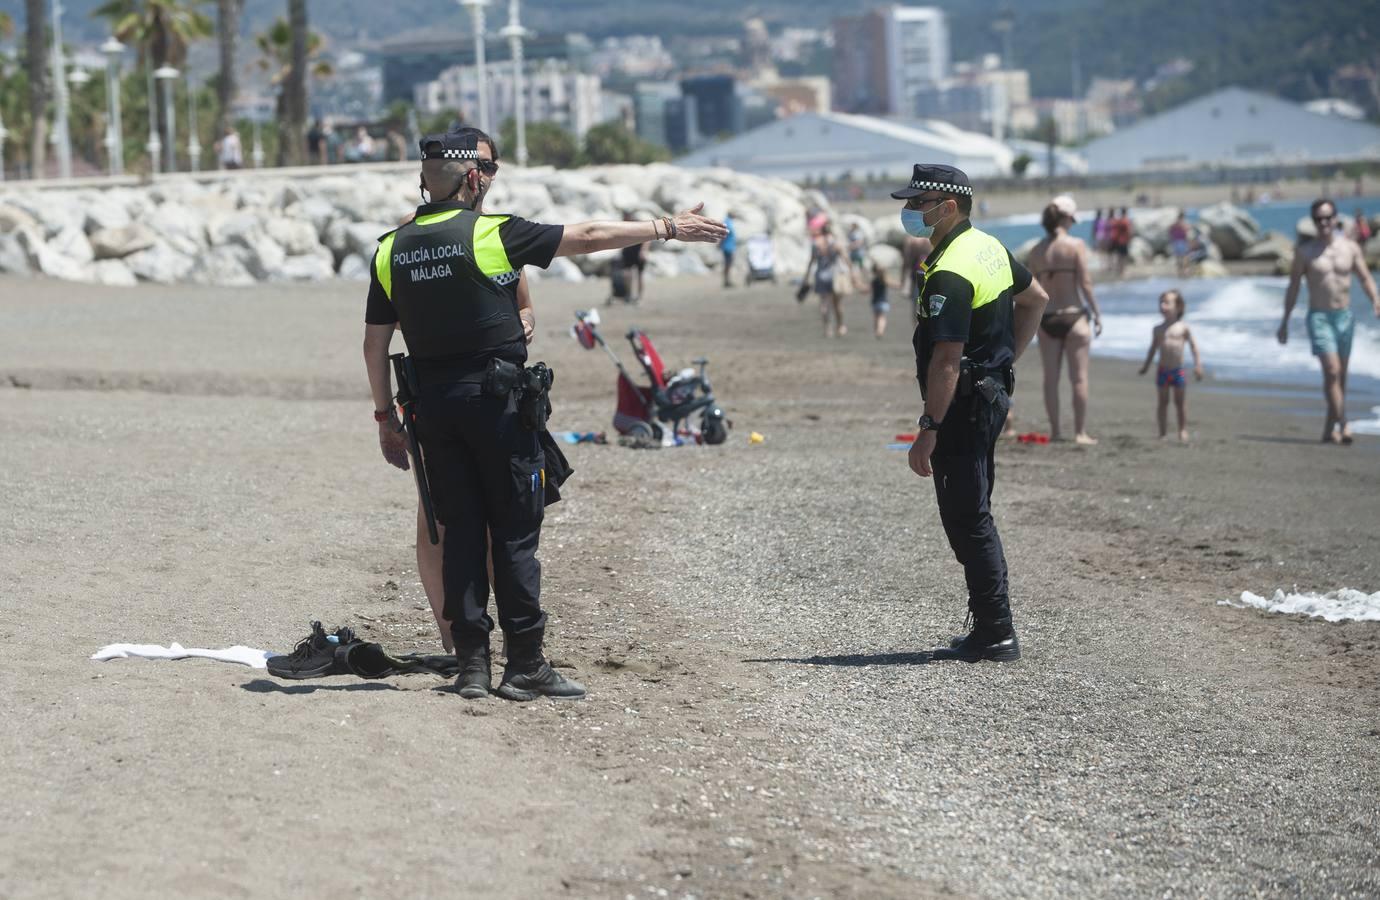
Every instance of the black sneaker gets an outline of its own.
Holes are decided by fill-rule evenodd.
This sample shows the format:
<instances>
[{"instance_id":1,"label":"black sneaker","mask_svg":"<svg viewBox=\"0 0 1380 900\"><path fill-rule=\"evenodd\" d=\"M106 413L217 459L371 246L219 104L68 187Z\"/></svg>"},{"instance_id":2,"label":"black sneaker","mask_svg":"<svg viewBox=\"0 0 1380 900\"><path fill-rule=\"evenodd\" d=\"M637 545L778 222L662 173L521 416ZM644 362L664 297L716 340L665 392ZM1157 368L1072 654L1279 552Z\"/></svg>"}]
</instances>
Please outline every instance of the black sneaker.
<instances>
[{"instance_id":1,"label":"black sneaker","mask_svg":"<svg viewBox=\"0 0 1380 900\"><path fill-rule=\"evenodd\" d=\"M515 672L505 668L503 680L497 690L499 696L512 701L531 701L543 696L564 699L578 699L586 696L586 689L581 683L565 677L554 670L547 661L543 660L536 668L523 672Z\"/></svg>"},{"instance_id":2,"label":"black sneaker","mask_svg":"<svg viewBox=\"0 0 1380 900\"><path fill-rule=\"evenodd\" d=\"M327 635L320 621L312 621L311 634L299 642L291 654L273 657L267 660L267 669L270 674L283 679L305 679L337 674L336 659L337 641L348 643L354 640L353 632L348 627L337 629L335 635Z\"/></svg>"},{"instance_id":3,"label":"black sneaker","mask_svg":"<svg viewBox=\"0 0 1380 900\"><path fill-rule=\"evenodd\" d=\"M461 668L456 683L456 687L460 696L466 699L481 699L487 697L491 690L491 669L489 648L486 644L469 650L457 650L457 658Z\"/></svg>"}]
</instances>

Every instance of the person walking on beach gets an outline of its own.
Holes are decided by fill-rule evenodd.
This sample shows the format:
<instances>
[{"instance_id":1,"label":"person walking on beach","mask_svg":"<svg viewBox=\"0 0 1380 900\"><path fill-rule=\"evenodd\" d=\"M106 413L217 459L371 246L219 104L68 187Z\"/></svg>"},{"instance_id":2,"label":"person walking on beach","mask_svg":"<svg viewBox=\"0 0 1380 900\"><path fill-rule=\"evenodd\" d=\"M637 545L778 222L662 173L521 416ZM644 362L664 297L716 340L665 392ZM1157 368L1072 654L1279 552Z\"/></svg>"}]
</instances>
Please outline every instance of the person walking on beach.
<instances>
[{"instance_id":1,"label":"person walking on beach","mask_svg":"<svg viewBox=\"0 0 1380 900\"><path fill-rule=\"evenodd\" d=\"M1195 380L1201 381L1204 373L1198 348L1189 328L1183 321L1186 309L1184 297L1176 288L1160 294L1159 309L1164 321L1153 328L1150 347L1139 374L1145 375L1158 350L1159 358L1156 378L1157 396L1157 418L1159 437L1164 440L1167 436L1168 405L1172 389L1177 415L1179 441L1186 443L1189 439L1186 423L1186 380L1184 370L1184 349L1187 344L1193 355Z\"/></svg>"},{"instance_id":2,"label":"person walking on beach","mask_svg":"<svg viewBox=\"0 0 1380 900\"><path fill-rule=\"evenodd\" d=\"M720 244L723 261L723 288L732 287L731 275L736 249L736 232L734 218L731 211L725 215L723 222L726 233Z\"/></svg>"},{"instance_id":3,"label":"person walking on beach","mask_svg":"<svg viewBox=\"0 0 1380 900\"><path fill-rule=\"evenodd\" d=\"M1038 339L1043 365L1044 399L1053 442L1061 439L1059 399L1060 366L1067 360L1072 396L1075 442L1084 446L1098 443L1087 431L1088 380L1090 347L1094 337L1101 334L1100 310L1094 297L1087 259L1087 247L1084 241L1069 234L1068 230L1076 221L1077 207L1072 197L1060 194L1042 212L1042 224L1047 234L1032 250L1027 261L1028 268L1051 299L1040 320Z\"/></svg>"},{"instance_id":4,"label":"person walking on beach","mask_svg":"<svg viewBox=\"0 0 1380 900\"><path fill-rule=\"evenodd\" d=\"M1319 199L1312 204L1310 212L1318 236L1302 242L1297 247L1285 296L1283 320L1277 334L1280 344L1287 344L1289 322L1305 274L1308 283L1309 309L1306 319L1313 354L1318 358L1322 369L1326 416L1322 437L1323 443L1352 444L1353 436L1345 413L1345 399L1347 372L1355 326L1350 306L1352 275L1359 277L1362 288L1372 305L1376 316L1380 318L1380 297L1359 245L1336 230L1337 215L1335 203L1328 199Z\"/></svg>"},{"instance_id":5,"label":"person walking on beach","mask_svg":"<svg viewBox=\"0 0 1380 900\"><path fill-rule=\"evenodd\" d=\"M1175 220L1168 229L1168 236L1176 267L1176 273L1179 278L1185 278L1188 268L1189 246L1189 229L1184 212L1179 211Z\"/></svg>"},{"instance_id":6,"label":"person walking on beach","mask_svg":"<svg viewBox=\"0 0 1380 900\"><path fill-rule=\"evenodd\" d=\"M622 249L620 261L624 269L629 295L629 302L636 304L644 297L644 274L646 266L647 243L640 243ZM632 221L636 219L631 211L624 213L623 221Z\"/></svg>"},{"instance_id":7,"label":"person walking on beach","mask_svg":"<svg viewBox=\"0 0 1380 900\"><path fill-rule=\"evenodd\" d=\"M844 336L848 332L843 320L841 295L846 291L846 285L850 276L847 256L832 233L832 226L826 223L813 241L811 254L802 282L808 285L812 269L814 273L813 289L819 298L824 337Z\"/></svg>"},{"instance_id":8,"label":"person walking on beach","mask_svg":"<svg viewBox=\"0 0 1380 900\"><path fill-rule=\"evenodd\" d=\"M540 370L524 371L527 355L523 325L513 295L524 265L548 266L554 258L620 248L652 239L717 242L726 234L722 225L700 215L700 208L648 222L592 222L569 226L537 224L512 216L479 213L499 166L494 141L478 129L464 128L421 139L421 186L430 197L412 221L382 236L374 257L365 318L364 354L384 456L404 469L406 459L393 402L388 350L395 328L400 324L419 383L414 424L429 471L436 517L446 528L443 555L444 618L449 621L460 670L456 686L464 698L486 697L490 686L487 550L492 547L496 602L509 656L497 694L509 700L584 696L583 686L554 671L543 652L546 617L540 602L540 564L537 557L548 467L538 434L541 422L520 413L513 388L519 379L530 383Z\"/></svg>"},{"instance_id":9,"label":"person walking on beach","mask_svg":"<svg viewBox=\"0 0 1380 900\"><path fill-rule=\"evenodd\" d=\"M228 170L237 170L243 168L243 154L241 140L238 132L233 125L227 125L221 138L216 144L217 159L221 169Z\"/></svg>"},{"instance_id":10,"label":"person walking on beach","mask_svg":"<svg viewBox=\"0 0 1380 900\"><path fill-rule=\"evenodd\" d=\"M874 317L874 337L879 340L883 338L887 324L887 316L890 310L890 305L887 292L890 285L885 268L879 262L873 261L872 266L872 275L870 284L871 304Z\"/></svg>"},{"instance_id":11,"label":"person walking on beach","mask_svg":"<svg viewBox=\"0 0 1380 900\"><path fill-rule=\"evenodd\" d=\"M1124 277L1129 255L1129 249L1133 235L1133 227L1126 207L1122 207L1108 225L1109 242L1115 277L1120 278Z\"/></svg>"},{"instance_id":12,"label":"person walking on beach","mask_svg":"<svg viewBox=\"0 0 1380 900\"><path fill-rule=\"evenodd\" d=\"M1014 388L1013 364L1032 339L1048 298L1041 286L1000 242L970 225L973 191L966 173L950 166L915 164L911 183L890 196L906 203L900 215L906 232L934 240L917 304L919 321L913 340L924 412L917 422L919 432L907 455L910 468L920 477L933 477L940 517L951 548L965 571L971 632L952 641L946 653L967 661L1012 661L1021 656L1011 614L1006 563L990 507L995 472L994 453Z\"/></svg>"}]
</instances>

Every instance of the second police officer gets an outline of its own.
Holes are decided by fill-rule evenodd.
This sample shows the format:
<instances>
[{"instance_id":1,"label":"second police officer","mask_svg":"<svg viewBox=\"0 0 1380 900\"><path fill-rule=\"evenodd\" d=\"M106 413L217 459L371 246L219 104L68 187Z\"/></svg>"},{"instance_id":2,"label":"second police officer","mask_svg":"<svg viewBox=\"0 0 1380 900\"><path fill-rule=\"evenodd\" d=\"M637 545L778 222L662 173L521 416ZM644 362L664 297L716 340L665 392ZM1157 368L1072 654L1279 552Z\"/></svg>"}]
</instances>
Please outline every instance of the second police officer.
<instances>
[{"instance_id":1,"label":"second police officer","mask_svg":"<svg viewBox=\"0 0 1380 900\"><path fill-rule=\"evenodd\" d=\"M726 230L696 209L652 222L589 222L566 226L533 223L514 216L477 213L500 167L495 142L476 128L461 128L421 139L423 203L411 221L381 237L374 259L366 313L365 357L384 456L404 468L406 457L393 406L388 351L395 325L399 323L417 376L416 428L428 469L437 519L446 526L443 554L445 608L461 669L457 685L463 697L487 696L491 683L489 637L494 624L487 611L489 588L486 560L491 540L494 588L499 624L507 636L508 660L497 694L510 700L584 696L584 686L555 672L543 654L546 617L540 602L540 564L537 558L546 472L537 432L523 425L512 386L520 379L528 356L514 291L523 266L548 267L553 259L658 240L719 242Z\"/></svg>"},{"instance_id":2,"label":"second police officer","mask_svg":"<svg viewBox=\"0 0 1380 900\"><path fill-rule=\"evenodd\" d=\"M923 283L916 301L918 321L914 341L924 412L918 421L919 432L909 452L909 465L920 477L933 477L941 520L951 548L965 571L971 632L951 641L951 653L964 660L1018 660L1020 648L1012 622L1006 564L990 505L995 472L994 453L1010 404L1014 381L1013 364L1034 336L1048 298L1042 288L998 240L970 225L973 190L965 172L949 166L916 164L910 184L891 196L906 202L900 218L907 233L932 239L933 249L924 264Z\"/></svg>"}]
</instances>

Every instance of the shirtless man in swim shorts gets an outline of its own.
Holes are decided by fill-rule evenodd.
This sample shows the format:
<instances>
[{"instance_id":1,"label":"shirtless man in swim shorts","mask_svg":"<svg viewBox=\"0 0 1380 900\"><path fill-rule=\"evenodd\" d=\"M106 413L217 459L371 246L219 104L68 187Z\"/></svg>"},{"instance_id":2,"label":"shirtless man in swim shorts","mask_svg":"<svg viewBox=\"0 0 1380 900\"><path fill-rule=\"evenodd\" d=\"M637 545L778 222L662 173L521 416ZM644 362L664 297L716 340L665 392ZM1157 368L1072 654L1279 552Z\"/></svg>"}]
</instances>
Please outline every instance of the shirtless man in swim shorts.
<instances>
[{"instance_id":1,"label":"shirtless man in swim shorts","mask_svg":"<svg viewBox=\"0 0 1380 900\"><path fill-rule=\"evenodd\" d=\"M1346 376L1355 325L1350 308L1351 279L1353 274L1360 278L1362 288L1371 302L1376 315L1380 318L1380 298L1359 246L1337 230L1336 206L1331 200L1319 199L1312 204L1311 217L1317 229L1317 237L1303 242L1297 248L1286 294L1283 320L1278 332L1280 344L1287 343L1289 319L1294 308L1303 276L1308 276L1309 311L1306 318L1313 354L1319 358L1323 374L1323 391L1327 406L1327 417L1322 439L1324 443L1351 444L1352 435L1345 413Z\"/></svg>"}]
</instances>

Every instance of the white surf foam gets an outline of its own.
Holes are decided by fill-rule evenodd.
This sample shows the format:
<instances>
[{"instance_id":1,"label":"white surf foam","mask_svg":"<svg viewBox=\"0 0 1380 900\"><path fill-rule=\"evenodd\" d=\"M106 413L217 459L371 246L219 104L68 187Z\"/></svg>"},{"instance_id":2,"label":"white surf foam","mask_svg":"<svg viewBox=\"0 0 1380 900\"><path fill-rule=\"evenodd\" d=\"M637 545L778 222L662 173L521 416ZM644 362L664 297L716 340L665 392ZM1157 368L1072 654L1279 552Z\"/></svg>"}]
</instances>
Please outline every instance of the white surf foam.
<instances>
[{"instance_id":1,"label":"white surf foam","mask_svg":"<svg viewBox=\"0 0 1380 900\"><path fill-rule=\"evenodd\" d=\"M1350 424L1353 431L1357 433L1376 435L1380 435L1380 406L1376 406L1371 409L1371 413L1372 419L1352 420Z\"/></svg>"},{"instance_id":2,"label":"white surf foam","mask_svg":"<svg viewBox=\"0 0 1380 900\"><path fill-rule=\"evenodd\" d=\"M1312 592L1286 592L1278 588L1268 599L1247 591L1242 592L1239 601L1227 600L1218 601L1218 605L1227 605L1239 608L1254 608L1276 613L1320 617L1330 622L1351 621L1380 621L1380 592L1369 594L1361 591L1344 588L1337 591L1320 594Z\"/></svg>"}]
</instances>

